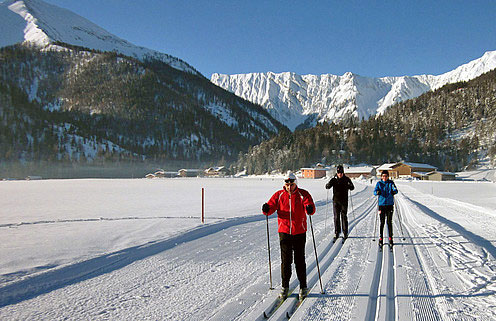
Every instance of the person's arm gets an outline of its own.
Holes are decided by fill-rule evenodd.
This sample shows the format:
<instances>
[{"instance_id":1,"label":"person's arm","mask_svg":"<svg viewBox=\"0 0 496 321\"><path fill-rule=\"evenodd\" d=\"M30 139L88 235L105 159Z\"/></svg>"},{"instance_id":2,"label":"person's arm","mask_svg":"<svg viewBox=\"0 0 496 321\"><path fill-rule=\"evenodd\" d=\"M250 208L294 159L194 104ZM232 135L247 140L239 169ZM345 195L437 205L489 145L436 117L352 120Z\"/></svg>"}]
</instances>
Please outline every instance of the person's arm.
<instances>
[{"instance_id":1,"label":"person's arm","mask_svg":"<svg viewBox=\"0 0 496 321\"><path fill-rule=\"evenodd\" d=\"M348 189L350 190L354 190L354 188L355 188L353 183L352 182L350 178L348 178Z\"/></svg>"},{"instance_id":2,"label":"person's arm","mask_svg":"<svg viewBox=\"0 0 496 321\"><path fill-rule=\"evenodd\" d=\"M310 194L306 190L304 194L303 192L303 204L308 215L313 215L315 212L315 205L313 199Z\"/></svg>"},{"instance_id":3,"label":"person's arm","mask_svg":"<svg viewBox=\"0 0 496 321\"><path fill-rule=\"evenodd\" d=\"M325 188L328 189L332 188L334 185L336 180L334 176L333 178L331 178L329 182L326 184Z\"/></svg>"},{"instance_id":4,"label":"person's arm","mask_svg":"<svg viewBox=\"0 0 496 321\"><path fill-rule=\"evenodd\" d=\"M398 193L398 190L394 182L392 180L391 189L393 195L394 195Z\"/></svg>"},{"instance_id":5,"label":"person's arm","mask_svg":"<svg viewBox=\"0 0 496 321\"><path fill-rule=\"evenodd\" d=\"M379 183L378 181L374 190L374 195L381 195L381 191L379 187Z\"/></svg>"},{"instance_id":6,"label":"person's arm","mask_svg":"<svg viewBox=\"0 0 496 321\"><path fill-rule=\"evenodd\" d=\"M266 215L270 215L274 213L277 210L278 206L278 202L281 191L274 193L273 195L268 202L263 204L262 209L263 214Z\"/></svg>"}]
</instances>

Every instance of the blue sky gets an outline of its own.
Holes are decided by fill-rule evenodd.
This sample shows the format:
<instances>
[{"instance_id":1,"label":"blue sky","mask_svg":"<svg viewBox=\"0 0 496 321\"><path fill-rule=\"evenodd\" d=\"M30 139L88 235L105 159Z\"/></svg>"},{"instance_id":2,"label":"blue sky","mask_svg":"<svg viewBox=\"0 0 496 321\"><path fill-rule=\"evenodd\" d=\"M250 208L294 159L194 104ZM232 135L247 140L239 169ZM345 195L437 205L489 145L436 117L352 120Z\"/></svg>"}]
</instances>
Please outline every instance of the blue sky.
<instances>
[{"instance_id":1,"label":"blue sky","mask_svg":"<svg viewBox=\"0 0 496 321\"><path fill-rule=\"evenodd\" d=\"M185 60L208 78L214 72L230 74L256 72L280 72L289 71L301 74L320 74L329 73L339 75L349 71L363 76L374 77L428 74L437 75L451 70L464 63L482 56L484 52L496 50L496 1L457 1L408 1L398 0L364 1L343 0L337 1L245 1L143 0L139 1L123 0L44 0L50 3L66 8L88 19L114 34L135 44L170 54Z\"/></svg>"}]
</instances>

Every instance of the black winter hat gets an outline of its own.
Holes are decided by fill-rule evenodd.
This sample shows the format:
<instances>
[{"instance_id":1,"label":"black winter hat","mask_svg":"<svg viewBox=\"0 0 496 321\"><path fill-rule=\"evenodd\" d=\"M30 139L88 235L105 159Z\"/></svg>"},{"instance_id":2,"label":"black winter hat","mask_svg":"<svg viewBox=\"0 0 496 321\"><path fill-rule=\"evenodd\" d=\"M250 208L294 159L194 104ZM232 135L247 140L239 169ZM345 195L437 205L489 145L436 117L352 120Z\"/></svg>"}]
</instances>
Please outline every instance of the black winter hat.
<instances>
[{"instance_id":1,"label":"black winter hat","mask_svg":"<svg viewBox=\"0 0 496 321\"><path fill-rule=\"evenodd\" d=\"M338 165L337 168L337 173L344 173L344 169L342 165Z\"/></svg>"}]
</instances>

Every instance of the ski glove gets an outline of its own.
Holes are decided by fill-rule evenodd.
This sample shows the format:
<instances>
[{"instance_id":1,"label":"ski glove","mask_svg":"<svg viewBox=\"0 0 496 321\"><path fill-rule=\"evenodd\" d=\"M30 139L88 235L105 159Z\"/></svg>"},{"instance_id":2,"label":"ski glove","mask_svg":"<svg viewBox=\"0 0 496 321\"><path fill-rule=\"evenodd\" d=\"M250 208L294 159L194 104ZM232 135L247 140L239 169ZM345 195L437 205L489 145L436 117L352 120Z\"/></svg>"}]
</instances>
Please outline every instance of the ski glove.
<instances>
[{"instance_id":1,"label":"ski glove","mask_svg":"<svg viewBox=\"0 0 496 321\"><path fill-rule=\"evenodd\" d=\"M376 191L377 195L381 195L381 191L379 189Z\"/></svg>"},{"instance_id":2,"label":"ski glove","mask_svg":"<svg viewBox=\"0 0 496 321\"><path fill-rule=\"evenodd\" d=\"M325 186L326 189L330 189L332 187L329 181Z\"/></svg>"},{"instance_id":3,"label":"ski glove","mask_svg":"<svg viewBox=\"0 0 496 321\"><path fill-rule=\"evenodd\" d=\"M268 213L270 209L270 206L266 203L264 203L262 207L262 211L265 213Z\"/></svg>"},{"instance_id":4,"label":"ski glove","mask_svg":"<svg viewBox=\"0 0 496 321\"><path fill-rule=\"evenodd\" d=\"M306 206L306 209L307 213L312 213L313 209L313 205L310 205L310 204Z\"/></svg>"}]
</instances>

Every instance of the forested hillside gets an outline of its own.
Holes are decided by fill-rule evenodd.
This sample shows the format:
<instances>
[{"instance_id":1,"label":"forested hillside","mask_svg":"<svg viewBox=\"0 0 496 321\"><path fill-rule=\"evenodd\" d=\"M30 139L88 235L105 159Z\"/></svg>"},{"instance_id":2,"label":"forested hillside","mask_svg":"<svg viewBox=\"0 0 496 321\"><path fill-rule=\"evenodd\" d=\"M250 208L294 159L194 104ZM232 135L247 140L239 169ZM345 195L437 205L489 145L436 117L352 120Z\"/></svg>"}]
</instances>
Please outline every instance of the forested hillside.
<instances>
[{"instance_id":1,"label":"forested hillside","mask_svg":"<svg viewBox=\"0 0 496 321\"><path fill-rule=\"evenodd\" d=\"M204 77L175 69L161 61L153 59L142 61L115 53L107 53L61 44L58 51L43 51L34 46L17 45L0 49L0 160L17 161L91 162L98 159L117 160L186 160L199 162L225 160L234 160L238 153L286 129L259 106L248 102L212 84Z\"/></svg>"},{"instance_id":2,"label":"forested hillside","mask_svg":"<svg viewBox=\"0 0 496 321\"><path fill-rule=\"evenodd\" d=\"M324 123L312 128L290 134L283 134L250 149L248 153L240 154L235 170L246 169L248 173L262 173L274 170L295 170L316 162L333 163L360 163L377 164L402 160L430 163L445 171L455 171L476 163L480 160L489 158L494 166L496 162L496 69L468 82L461 82L447 85L435 91L430 91L416 98L394 105L382 115L357 123Z\"/></svg>"}]
</instances>

